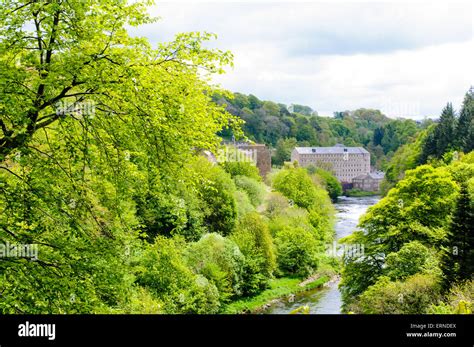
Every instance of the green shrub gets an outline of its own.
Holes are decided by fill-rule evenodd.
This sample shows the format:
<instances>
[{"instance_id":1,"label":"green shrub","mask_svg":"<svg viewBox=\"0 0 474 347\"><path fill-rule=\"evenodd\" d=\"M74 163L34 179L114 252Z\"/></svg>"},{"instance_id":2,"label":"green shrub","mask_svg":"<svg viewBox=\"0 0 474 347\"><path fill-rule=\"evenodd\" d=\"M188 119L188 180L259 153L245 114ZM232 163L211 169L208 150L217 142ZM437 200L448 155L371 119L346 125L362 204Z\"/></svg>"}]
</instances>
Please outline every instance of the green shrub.
<instances>
[{"instance_id":1,"label":"green shrub","mask_svg":"<svg viewBox=\"0 0 474 347\"><path fill-rule=\"evenodd\" d=\"M338 179L330 172L323 169L312 166L308 166L307 169L310 174L318 176L322 181L323 185L327 191L332 201L337 201L338 196L341 196L343 191L342 186Z\"/></svg>"},{"instance_id":2,"label":"green shrub","mask_svg":"<svg viewBox=\"0 0 474 347\"><path fill-rule=\"evenodd\" d=\"M221 164L225 171L229 173L233 179L236 176L245 176L253 179L257 181L261 181L262 180L258 169L253 162L240 161L229 161L221 163Z\"/></svg>"},{"instance_id":3,"label":"green shrub","mask_svg":"<svg viewBox=\"0 0 474 347\"><path fill-rule=\"evenodd\" d=\"M436 304L431 305L427 313L444 314L472 314L474 311L474 280L470 280L453 285L450 289L444 300L435 305Z\"/></svg>"},{"instance_id":4,"label":"green shrub","mask_svg":"<svg viewBox=\"0 0 474 347\"><path fill-rule=\"evenodd\" d=\"M313 226L316 239L324 243L328 243L332 241L334 236L333 221L332 215L324 213L324 211L316 209L310 209L308 216L309 223Z\"/></svg>"},{"instance_id":5,"label":"green shrub","mask_svg":"<svg viewBox=\"0 0 474 347\"><path fill-rule=\"evenodd\" d=\"M316 189L311 178L306 170L302 168L292 169L291 168L279 171L273 178L273 188L280 192L285 196L293 201L298 207L309 208L315 204L317 199L317 194Z\"/></svg>"},{"instance_id":6,"label":"green shrub","mask_svg":"<svg viewBox=\"0 0 474 347\"><path fill-rule=\"evenodd\" d=\"M159 235L155 240L154 244L148 246L139 258L136 276L138 284L144 287L159 300L163 302L163 311L166 313L216 313L219 309L220 305L219 300L219 294L216 287L212 284L193 274L193 272L187 267L183 257L182 250L184 247L184 241L177 239L167 239Z\"/></svg>"},{"instance_id":7,"label":"green shrub","mask_svg":"<svg viewBox=\"0 0 474 347\"><path fill-rule=\"evenodd\" d=\"M239 219L246 215L248 213L255 211L255 207L252 204L249 198L249 197L245 191L237 190L234 196L235 196L237 211L237 215Z\"/></svg>"},{"instance_id":8,"label":"green shrub","mask_svg":"<svg viewBox=\"0 0 474 347\"><path fill-rule=\"evenodd\" d=\"M233 233L231 237L239 247L245 257L243 289L244 295L253 295L266 288L268 281L273 275L273 273L276 268L276 258L275 249L271 235L265 222L259 214L255 213L251 213L243 217L239 223L237 230Z\"/></svg>"},{"instance_id":9,"label":"green shrub","mask_svg":"<svg viewBox=\"0 0 474 347\"><path fill-rule=\"evenodd\" d=\"M430 255L430 252L428 248L418 241L411 241L413 242L406 243L399 251L388 254L386 258L386 267L387 275L393 280L397 280L404 279L422 270Z\"/></svg>"},{"instance_id":10,"label":"green shrub","mask_svg":"<svg viewBox=\"0 0 474 347\"><path fill-rule=\"evenodd\" d=\"M233 241L215 233L205 235L197 242L189 244L185 254L187 264L194 273L203 275L210 281L215 284L220 293L221 301L226 301L232 297L241 295L242 291L242 276L244 261L244 257L238 247Z\"/></svg>"},{"instance_id":11,"label":"green shrub","mask_svg":"<svg viewBox=\"0 0 474 347\"><path fill-rule=\"evenodd\" d=\"M269 221L268 225L271 233L274 238L278 232L288 227L294 227L292 228L300 227L312 232L314 232L314 229L310 222L308 216L310 215L306 209L296 207L292 207L283 211L281 214L273 216Z\"/></svg>"},{"instance_id":12,"label":"green shrub","mask_svg":"<svg viewBox=\"0 0 474 347\"><path fill-rule=\"evenodd\" d=\"M266 192L265 187L262 183L255 180L246 176L235 176L234 181L237 188L241 190L246 192L253 206L257 207L262 203Z\"/></svg>"},{"instance_id":13,"label":"green shrub","mask_svg":"<svg viewBox=\"0 0 474 347\"><path fill-rule=\"evenodd\" d=\"M387 276L381 276L376 283L368 288L360 297L357 303L350 309L357 313L380 314L415 314L426 313L433 302L436 302L439 297L440 291L440 287L438 279L430 275L418 274L409 277L404 281L399 281L391 282Z\"/></svg>"},{"instance_id":14,"label":"green shrub","mask_svg":"<svg viewBox=\"0 0 474 347\"><path fill-rule=\"evenodd\" d=\"M266 215L270 218L272 218L283 213L285 210L289 208L289 204L288 199L280 193L278 192L273 192L271 193L270 193L266 203Z\"/></svg>"},{"instance_id":15,"label":"green shrub","mask_svg":"<svg viewBox=\"0 0 474 347\"><path fill-rule=\"evenodd\" d=\"M277 249L277 256L279 269L282 273L290 275L307 276L314 272L317 268L318 262L316 250L318 246L313 234L309 231L299 227L297 228L286 227L278 232L276 235L275 242Z\"/></svg>"},{"instance_id":16,"label":"green shrub","mask_svg":"<svg viewBox=\"0 0 474 347\"><path fill-rule=\"evenodd\" d=\"M197 188L199 196L202 202L201 206L204 216L204 223L209 232L215 232L226 235L232 232L235 228L237 217L237 208L234 194L236 190L235 184L229 175L219 166L214 166L203 158L199 158L190 166L197 176Z\"/></svg>"}]
</instances>

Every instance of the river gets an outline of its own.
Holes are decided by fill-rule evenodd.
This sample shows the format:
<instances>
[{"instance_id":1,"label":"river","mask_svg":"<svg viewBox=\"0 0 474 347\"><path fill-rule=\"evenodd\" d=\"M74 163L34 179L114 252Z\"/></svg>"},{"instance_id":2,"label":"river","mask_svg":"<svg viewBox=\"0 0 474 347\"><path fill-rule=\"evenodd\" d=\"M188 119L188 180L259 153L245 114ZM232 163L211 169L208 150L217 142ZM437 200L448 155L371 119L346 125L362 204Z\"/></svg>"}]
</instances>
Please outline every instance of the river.
<instances>
[{"instance_id":1,"label":"river","mask_svg":"<svg viewBox=\"0 0 474 347\"><path fill-rule=\"evenodd\" d=\"M338 288L338 281L329 283L329 286L308 291L297 295L291 303L287 300L283 300L270 306L264 313L269 314L286 314L297 308L305 305L310 308L310 314L340 314L342 305L341 294ZM349 235L356 230L359 219L366 211L371 206L378 202L380 197L374 196L372 197L340 197L335 205L337 212L335 230L337 240Z\"/></svg>"}]
</instances>

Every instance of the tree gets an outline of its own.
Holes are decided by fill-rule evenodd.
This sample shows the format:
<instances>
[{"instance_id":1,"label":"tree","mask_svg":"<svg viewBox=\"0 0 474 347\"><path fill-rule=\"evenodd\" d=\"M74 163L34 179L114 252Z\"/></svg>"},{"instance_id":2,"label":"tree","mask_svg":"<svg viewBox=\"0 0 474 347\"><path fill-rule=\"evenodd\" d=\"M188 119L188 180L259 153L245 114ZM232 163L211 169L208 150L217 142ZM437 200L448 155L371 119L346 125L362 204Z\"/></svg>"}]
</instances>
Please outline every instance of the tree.
<instances>
[{"instance_id":1,"label":"tree","mask_svg":"<svg viewBox=\"0 0 474 347\"><path fill-rule=\"evenodd\" d=\"M257 181L261 181L261 177L258 169L255 164L251 162L241 161L227 161L221 164L225 171L229 173L233 179L236 176L245 176L253 179Z\"/></svg>"},{"instance_id":2,"label":"tree","mask_svg":"<svg viewBox=\"0 0 474 347\"><path fill-rule=\"evenodd\" d=\"M214 166L205 159L200 157L191 164L192 171L198 176L197 180L198 184L196 188L202 203L201 208L204 214L204 223L208 231L226 235L230 234L234 230L237 220L237 208L235 198L236 187L234 182L231 178L229 174L224 171L220 166Z\"/></svg>"},{"instance_id":3,"label":"tree","mask_svg":"<svg viewBox=\"0 0 474 347\"><path fill-rule=\"evenodd\" d=\"M308 209L316 203L317 199L317 188L315 187L311 178L304 168L299 168L295 169L285 169L280 171L273 179L273 187L295 203L298 206Z\"/></svg>"},{"instance_id":4,"label":"tree","mask_svg":"<svg viewBox=\"0 0 474 347\"><path fill-rule=\"evenodd\" d=\"M233 241L218 234L214 233L207 233L199 241L188 244L184 255L187 265L193 272L204 276L216 286L219 292L221 302L225 302L233 297L242 295L243 278L242 278L244 262L244 257L239 248Z\"/></svg>"},{"instance_id":5,"label":"tree","mask_svg":"<svg viewBox=\"0 0 474 347\"><path fill-rule=\"evenodd\" d=\"M445 244L442 266L445 278L445 285L449 286L452 283L471 278L474 273L474 233L473 229L474 221L474 204L469 195L465 182L461 187L460 195L458 200L448 234L448 238Z\"/></svg>"},{"instance_id":6,"label":"tree","mask_svg":"<svg viewBox=\"0 0 474 347\"><path fill-rule=\"evenodd\" d=\"M325 187L330 197L333 202L337 201L337 197L342 195L342 186L338 179L330 172L320 168L309 166L307 168L310 173L316 175L322 179L324 187Z\"/></svg>"},{"instance_id":7,"label":"tree","mask_svg":"<svg viewBox=\"0 0 474 347\"><path fill-rule=\"evenodd\" d=\"M285 139L281 138L277 141L276 147L275 154L273 158L272 159L272 163L275 165L283 165L284 161L289 161L291 158L291 153L293 149L297 146L297 140L294 138L289 138Z\"/></svg>"},{"instance_id":8,"label":"tree","mask_svg":"<svg viewBox=\"0 0 474 347\"><path fill-rule=\"evenodd\" d=\"M454 110L449 102L443 110L438 123L433 132L429 134L423 147L421 158L423 164L430 156L440 159L444 153L451 149L455 149L456 123L457 123Z\"/></svg>"},{"instance_id":9,"label":"tree","mask_svg":"<svg viewBox=\"0 0 474 347\"><path fill-rule=\"evenodd\" d=\"M307 276L311 274L317 269L318 263L317 252L318 246L313 234L307 230L300 228L285 227L285 228L278 232L275 238L275 242L277 249L279 269L285 274L292 275Z\"/></svg>"},{"instance_id":10,"label":"tree","mask_svg":"<svg viewBox=\"0 0 474 347\"><path fill-rule=\"evenodd\" d=\"M359 225L361 230L356 232L340 241L349 244L364 245L364 254L349 255L344 257L344 267L341 288L344 302L348 303L361 294L370 286L374 284L381 275L386 274L387 260L392 258L391 262L397 263L404 253L414 253L411 249L418 244L413 244L398 255L389 256L392 252L399 252L407 243L417 241L427 247L434 247L439 250L445 237L459 193L459 188L452 175L446 167L433 168L429 165L422 165L413 170L408 170L404 179L389 191L388 195L371 208L361 219ZM393 272L394 276L404 275Z\"/></svg>"},{"instance_id":11,"label":"tree","mask_svg":"<svg viewBox=\"0 0 474 347\"><path fill-rule=\"evenodd\" d=\"M471 90L467 93L466 93L460 113L456 131L456 138L458 146L462 150L467 153L474 149L474 91L471 87Z\"/></svg>"},{"instance_id":12,"label":"tree","mask_svg":"<svg viewBox=\"0 0 474 347\"><path fill-rule=\"evenodd\" d=\"M410 276L422 271L430 256L430 249L418 241L413 241L405 244L403 246L398 252L389 253L386 258L386 271L388 276L393 280L402 280Z\"/></svg>"},{"instance_id":13,"label":"tree","mask_svg":"<svg viewBox=\"0 0 474 347\"><path fill-rule=\"evenodd\" d=\"M203 42L215 36L204 33L179 34L173 41L154 48L144 39L127 36L126 27L151 22L145 10L146 2L106 1L3 1L0 10L0 208L0 238L5 242L39 245L38 259L0 259L0 290L2 297L0 313L84 313L105 312L129 307L131 298L158 296L150 286L165 269L150 269L149 281L137 283L132 263L133 253L147 254L150 266L156 258L143 241L143 234L155 221L139 213L143 200L158 198L146 207L164 214L158 220L172 229L185 227L191 219L200 217L189 208L199 197L197 187L207 188L188 165L200 148L213 150L221 143L216 133L235 119L212 101L210 96L214 93L202 71L219 73L225 64L230 63L231 54L203 48ZM213 297L216 288L196 277L191 277L187 303L194 305L201 299L209 304L207 312L215 312ZM206 208L216 206L217 212L206 210L206 222L215 215L223 223L233 220L232 198L215 204L200 204ZM179 311L203 312L198 307L189 307ZM227 175L220 182L234 184ZM187 194L172 191L177 188L186 190Z\"/></svg>"},{"instance_id":14,"label":"tree","mask_svg":"<svg viewBox=\"0 0 474 347\"><path fill-rule=\"evenodd\" d=\"M243 295L252 295L257 293L266 288L268 281L273 275L276 268L276 252L272 237L265 222L258 213L249 213L240 220L235 232L231 235L231 239L238 245L245 257L244 271L243 278L244 278L243 291Z\"/></svg>"}]
</instances>

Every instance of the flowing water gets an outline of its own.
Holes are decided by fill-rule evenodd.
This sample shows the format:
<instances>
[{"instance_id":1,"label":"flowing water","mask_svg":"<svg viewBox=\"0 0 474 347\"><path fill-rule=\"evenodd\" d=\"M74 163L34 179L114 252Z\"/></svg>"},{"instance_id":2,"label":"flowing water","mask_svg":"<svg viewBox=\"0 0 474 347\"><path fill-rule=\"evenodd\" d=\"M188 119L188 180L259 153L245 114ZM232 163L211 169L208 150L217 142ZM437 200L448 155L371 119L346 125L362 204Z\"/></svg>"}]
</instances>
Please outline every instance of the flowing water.
<instances>
[{"instance_id":1,"label":"flowing water","mask_svg":"<svg viewBox=\"0 0 474 347\"><path fill-rule=\"evenodd\" d=\"M304 305L309 306L311 314L340 314L342 302L340 292L338 288L338 280L330 283L327 287L319 288L299 294L290 301L283 300L269 307L265 312L269 314L285 314L289 313L293 310ZM336 215L337 219L335 227L336 235L337 240L349 235L355 231L360 217L366 212L367 208L378 202L380 198L376 196L374 197L340 197L335 205L337 211Z\"/></svg>"}]
</instances>

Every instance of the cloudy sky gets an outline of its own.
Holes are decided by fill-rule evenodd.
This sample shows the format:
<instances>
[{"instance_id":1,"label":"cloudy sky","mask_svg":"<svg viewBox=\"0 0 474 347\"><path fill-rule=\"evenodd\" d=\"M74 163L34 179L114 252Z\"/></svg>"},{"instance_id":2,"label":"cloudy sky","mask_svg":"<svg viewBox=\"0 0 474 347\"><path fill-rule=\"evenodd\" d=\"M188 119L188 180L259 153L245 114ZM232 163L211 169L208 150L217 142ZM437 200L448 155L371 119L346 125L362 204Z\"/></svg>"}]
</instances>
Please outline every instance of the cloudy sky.
<instances>
[{"instance_id":1,"label":"cloudy sky","mask_svg":"<svg viewBox=\"0 0 474 347\"><path fill-rule=\"evenodd\" d=\"M402 116L416 118L427 116L436 117L446 102L452 101L457 109L467 89L474 84L474 72L473 7L472 2L366 2L349 2L345 1L293 3L249 2L158 2L151 10L152 14L162 18L157 23L139 28L139 34L148 37L153 43L171 40L176 33L190 31L206 31L216 33L219 39L212 46L233 52L235 67L215 80L225 88L247 94L251 93L262 99L290 104L294 103L308 105L323 115L332 115L333 111L350 110L362 107L380 109L389 116Z\"/></svg>"}]
</instances>

